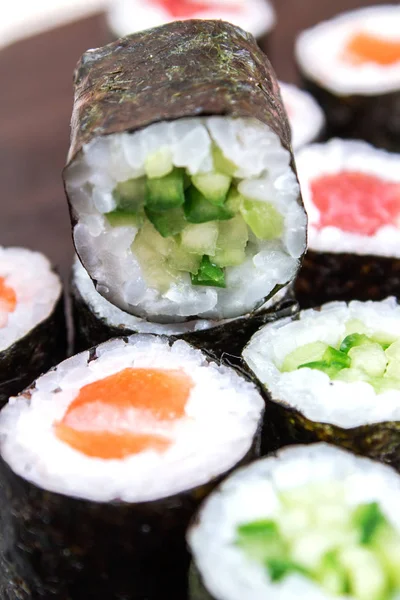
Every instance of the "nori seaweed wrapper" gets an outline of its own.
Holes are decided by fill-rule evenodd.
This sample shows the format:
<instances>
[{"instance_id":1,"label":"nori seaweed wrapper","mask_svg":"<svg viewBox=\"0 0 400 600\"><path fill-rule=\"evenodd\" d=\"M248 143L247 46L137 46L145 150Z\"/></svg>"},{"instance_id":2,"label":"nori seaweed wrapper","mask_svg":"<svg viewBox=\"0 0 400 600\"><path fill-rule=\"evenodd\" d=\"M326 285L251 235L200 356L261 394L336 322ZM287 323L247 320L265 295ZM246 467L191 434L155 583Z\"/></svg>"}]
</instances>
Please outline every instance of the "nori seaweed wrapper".
<instances>
[{"instance_id":1,"label":"nori seaweed wrapper","mask_svg":"<svg viewBox=\"0 0 400 600\"><path fill-rule=\"evenodd\" d=\"M158 600L162 599L187 600L187 574L190 560L185 541L186 528L201 502L233 469L246 464L260 455L261 422L249 451L238 463L224 473L204 484L169 497L147 502L129 503L118 500L108 503L70 497L43 489L16 474L0 456L0 494L2 535L0 539L0 596L2 600L87 600L92 597L101 600ZM29 400L35 387L33 383L22 395ZM96 359L96 348L91 348L89 361Z\"/></svg>"},{"instance_id":2,"label":"nori seaweed wrapper","mask_svg":"<svg viewBox=\"0 0 400 600\"><path fill-rule=\"evenodd\" d=\"M202 578L196 565L192 559L189 571L189 589L188 600L215 600L213 596L209 593L204 584Z\"/></svg>"},{"instance_id":3,"label":"nori seaweed wrapper","mask_svg":"<svg viewBox=\"0 0 400 600\"><path fill-rule=\"evenodd\" d=\"M6 403L9 397L20 392L40 375L65 358L67 350L67 338L63 294L61 290L60 296L50 315L34 327L25 335L10 346L0 352L0 408Z\"/></svg>"},{"instance_id":4,"label":"nori seaweed wrapper","mask_svg":"<svg viewBox=\"0 0 400 600\"><path fill-rule=\"evenodd\" d=\"M356 300L365 301L370 300L379 301L391 296L400 297L400 259L374 255L360 255L348 253L331 253L308 250L303 260L295 285L296 296L301 308L316 307L333 300L344 301Z\"/></svg>"},{"instance_id":5,"label":"nori seaweed wrapper","mask_svg":"<svg viewBox=\"0 0 400 600\"><path fill-rule=\"evenodd\" d=\"M305 87L316 99L324 110L327 121L326 139L334 137L361 139L381 148L396 152L400 152L400 90L379 95L368 96L364 95L356 95L338 96L311 80L304 78L303 82Z\"/></svg>"}]
</instances>

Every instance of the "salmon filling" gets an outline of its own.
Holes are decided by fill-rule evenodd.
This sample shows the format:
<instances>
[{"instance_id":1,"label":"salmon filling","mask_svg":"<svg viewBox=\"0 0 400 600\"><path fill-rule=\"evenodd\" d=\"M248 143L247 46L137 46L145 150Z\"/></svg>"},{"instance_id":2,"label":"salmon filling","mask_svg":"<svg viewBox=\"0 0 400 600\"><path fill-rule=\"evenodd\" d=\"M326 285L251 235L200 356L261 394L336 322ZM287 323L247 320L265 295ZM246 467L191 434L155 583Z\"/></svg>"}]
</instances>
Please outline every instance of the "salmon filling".
<instances>
[{"instance_id":1,"label":"salmon filling","mask_svg":"<svg viewBox=\"0 0 400 600\"><path fill-rule=\"evenodd\" d=\"M182 371L157 369L127 368L115 374L84 386L69 407L61 421L55 425L55 431L58 438L72 447L88 456L106 459L119 459L148 450L165 451L172 443L170 438L165 435L154 433L154 429L171 426L172 423L184 417L186 405L193 385L192 379Z\"/></svg>"},{"instance_id":2,"label":"salmon filling","mask_svg":"<svg viewBox=\"0 0 400 600\"><path fill-rule=\"evenodd\" d=\"M400 61L400 41L394 41L381 38L365 32L359 32L352 37L347 43L345 51L345 57L351 62L355 64L373 63L385 66L390 66Z\"/></svg>"},{"instance_id":3,"label":"salmon filling","mask_svg":"<svg viewBox=\"0 0 400 600\"><path fill-rule=\"evenodd\" d=\"M171 16L175 18L188 18L193 17L199 13L212 10L221 10L225 11L228 9L235 12L239 10L239 6L234 6L222 3L221 4L198 0L154 0L154 4L159 6L170 13Z\"/></svg>"},{"instance_id":4,"label":"salmon filling","mask_svg":"<svg viewBox=\"0 0 400 600\"><path fill-rule=\"evenodd\" d=\"M17 301L16 294L14 290L6 284L5 279L6 278L0 277L0 328L4 327L7 323L7 318L8 314L14 312L16 307Z\"/></svg>"},{"instance_id":5,"label":"salmon filling","mask_svg":"<svg viewBox=\"0 0 400 600\"><path fill-rule=\"evenodd\" d=\"M381 226L388 225L398 226L400 211L400 184L382 180L378 177L358 172L343 171L332 175L325 175L313 180L311 184L312 201L320 212L319 222L315 225L319 229L330 226L336 227L344 231L370 236L374 235Z\"/></svg>"}]
</instances>

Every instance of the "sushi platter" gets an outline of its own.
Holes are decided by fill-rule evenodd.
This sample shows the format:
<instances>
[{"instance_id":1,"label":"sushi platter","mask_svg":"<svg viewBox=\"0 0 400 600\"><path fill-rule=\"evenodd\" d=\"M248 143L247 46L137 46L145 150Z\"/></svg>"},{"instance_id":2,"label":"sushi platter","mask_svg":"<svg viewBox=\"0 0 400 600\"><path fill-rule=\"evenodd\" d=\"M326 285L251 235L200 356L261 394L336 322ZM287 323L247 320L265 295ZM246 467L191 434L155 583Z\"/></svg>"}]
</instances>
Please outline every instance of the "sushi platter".
<instances>
[{"instance_id":1,"label":"sushi platter","mask_svg":"<svg viewBox=\"0 0 400 600\"><path fill-rule=\"evenodd\" d=\"M0 73L11 82L0 102L4 138L0 142L0 186L4 186L0 214L0 600L295 600L400 600L400 4L345 2L244 0L115 0L105 13L20 42L0 52Z\"/></svg>"}]
</instances>

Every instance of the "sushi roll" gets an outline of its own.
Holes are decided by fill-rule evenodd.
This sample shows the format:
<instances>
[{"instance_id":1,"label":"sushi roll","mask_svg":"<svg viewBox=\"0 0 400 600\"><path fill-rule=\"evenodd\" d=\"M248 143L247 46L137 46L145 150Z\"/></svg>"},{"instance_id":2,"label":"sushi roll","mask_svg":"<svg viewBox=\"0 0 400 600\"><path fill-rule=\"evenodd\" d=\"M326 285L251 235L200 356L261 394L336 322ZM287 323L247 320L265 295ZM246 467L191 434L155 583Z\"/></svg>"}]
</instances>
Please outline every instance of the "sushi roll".
<instances>
[{"instance_id":1,"label":"sushi roll","mask_svg":"<svg viewBox=\"0 0 400 600\"><path fill-rule=\"evenodd\" d=\"M309 248L296 282L296 293L302 307L317 306L331 300L381 300L390 295L400 296L400 154L386 152L359 141L334 139L323 145L311 145L299 151L296 160L303 195L309 218L308 241Z\"/></svg>"},{"instance_id":2,"label":"sushi roll","mask_svg":"<svg viewBox=\"0 0 400 600\"><path fill-rule=\"evenodd\" d=\"M20 392L37 377L66 356L66 331L62 285L58 276L53 270L47 258L40 253L17 247L0 247L0 408L10 396Z\"/></svg>"},{"instance_id":3,"label":"sushi roll","mask_svg":"<svg viewBox=\"0 0 400 600\"><path fill-rule=\"evenodd\" d=\"M287 113L292 135L292 146L295 151L302 147L311 143L319 141L322 137L325 127L325 117L321 108L315 100L312 95L292 84L279 82L282 99Z\"/></svg>"},{"instance_id":4,"label":"sushi roll","mask_svg":"<svg viewBox=\"0 0 400 600\"><path fill-rule=\"evenodd\" d=\"M198 18L205 19L222 19L240 27L247 31L257 38L263 37L270 32L274 25L276 20L274 8L269 0L148 0L144 3L140 0L114 0L109 9L107 16L108 26L115 37L119 38L138 31L166 24L172 21Z\"/></svg>"},{"instance_id":5,"label":"sushi roll","mask_svg":"<svg viewBox=\"0 0 400 600\"><path fill-rule=\"evenodd\" d=\"M296 42L296 58L307 89L313 94L325 111L329 136L347 137L365 140L377 146L400 152L400 5L397 3L363 8L342 14L328 21L323 22L301 33Z\"/></svg>"},{"instance_id":6,"label":"sushi roll","mask_svg":"<svg viewBox=\"0 0 400 600\"><path fill-rule=\"evenodd\" d=\"M184 535L188 522L202 498L234 467L258 455L259 431L264 403L255 386L230 368L209 361L203 353L180 340L173 343L164 337L137 335L111 341L68 359L41 377L26 391L10 400L0 413L0 491L2 530L0 542L0 597L7 600L49 598L81 600L135 600L167 598L185 599L187 556Z\"/></svg>"},{"instance_id":7,"label":"sushi roll","mask_svg":"<svg viewBox=\"0 0 400 600\"><path fill-rule=\"evenodd\" d=\"M385 462L400 470L400 307L393 297L380 302L332 302L315 309L301 311L298 318L288 318L261 328L253 337L243 352L244 362L263 386L267 403L266 414L269 422L274 422L276 434L281 446L287 443L323 441L347 448L356 453Z\"/></svg>"},{"instance_id":8,"label":"sushi roll","mask_svg":"<svg viewBox=\"0 0 400 600\"><path fill-rule=\"evenodd\" d=\"M201 319L179 323L162 324L148 321L125 312L113 305L97 292L92 281L77 257L73 266L71 291L74 321L74 347L77 352L106 341L113 337L130 335L134 333L148 333L178 337L212 352L216 357L228 356L230 360L239 359L245 344L260 326L273 320L295 314L298 310L292 287L284 287L252 317L221 321L209 321Z\"/></svg>"},{"instance_id":9,"label":"sushi roll","mask_svg":"<svg viewBox=\"0 0 400 600\"><path fill-rule=\"evenodd\" d=\"M277 455L259 460L233 474L206 500L188 534L188 540L194 563L189 600L258 600L262 599L289 600L304 598L311 600L394 600L400 596L400 521L398 508L400 501L400 477L388 467L325 444L284 448Z\"/></svg>"},{"instance_id":10,"label":"sushi roll","mask_svg":"<svg viewBox=\"0 0 400 600\"><path fill-rule=\"evenodd\" d=\"M302 204L290 146L290 133L277 82L269 63L250 35L232 25L220 21L193 20L173 23L124 38L103 48L88 51L80 61L75 74L75 95L70 153L64 175L73 226L73 237L76 250L100 294L122 310L153 322L183 322L196 318L219 321L251 314L294 278L306 246L306 215Z\"/></svg>"}]
</instances>

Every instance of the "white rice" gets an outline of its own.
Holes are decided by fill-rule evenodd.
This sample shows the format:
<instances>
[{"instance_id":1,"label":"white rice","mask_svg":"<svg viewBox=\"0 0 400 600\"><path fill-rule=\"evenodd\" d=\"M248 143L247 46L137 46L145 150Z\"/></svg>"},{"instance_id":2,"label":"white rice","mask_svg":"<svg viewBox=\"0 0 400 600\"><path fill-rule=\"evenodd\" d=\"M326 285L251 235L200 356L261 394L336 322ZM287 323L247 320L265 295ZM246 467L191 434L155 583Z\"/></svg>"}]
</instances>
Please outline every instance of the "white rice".
<instances>
[{"instance_id":1,"label":"white rice","mask_svg":"<svg viewBox=\"0 0 400 600\"><path fill-rule=\"evenodd\" d=\"M313 421L327 423L347 428L388 421L400 421L400 390L392 390L377 394L372 386L366 382L347 382L330 379L328 375L319 370L304 368L289 372L281 372L280 369L286 356L298 347L316 341L321 341L336 347L345 336L345 325L348 320L356 319L365 324L368 336L377 333L384 333L391 337L400 338L400 307L393 297L380 302L366 302L352 301L347 305L343 302L334 302L326 304L319 310L310 309L302 311L298 320L283 319L260 329L253 337L243 353L244 359L260 381L266 386L275 400L284 403L298 410L307 418Z\"/></svg>"},{"instance_id":2,"label":"white rice","mask_svg":"<svg viewBox=\"0 0 400 600\"><path fill-rule=\"evenodd\" d=\"M331 175L345 171L357 172L378 177L385 181L400 184L400 155L375 148L365 142L351 140L333 139L324 144L314 144L304 148L296 154L296 163L304 204L308 214L308 244L310 249L321 252L346 252L362 255L368 254L400 258L400 227L393 225L386 225L379 228L374 235L370 236L344 231L338 227L330 227L317 228L320 218L320 212L313 202L311 187L313 180L325 175ZM399 226L400 226L400 209L399 211Z\"/></svg>"},{"instance_id":3,"label":"white rice","mask_svg":"<svg viewBox=\"0 0 400 600\"><path fill-rule=\"evenodd\" d=\"M222 19L240 27L256 37L261 37L272 29L276 21L275 12L269 0L208 0L209 10L203 10L199 6L199 10L195 12L196 0L192 0L194 14L187 18L212 19ZM185 16L177 15L172 15L169 11L162 7L160 3L149 0L145 3L141 0L115 0L110 3L107 17L110 28L116 36L120 37L146 29L162 25L177 19L184 20ZM199 3L204 6L204 0ZM191 1L186 0L186 4Z\"/></svg>"},{"instance_id":4,"label":"white rice","mask_svg":"<svg viewBox=\"0 0 400 600\"><path fill-rule=\"evenodd\" d=\"M12 312L2 311L0 305L0 351L4 350L23 337L33 328L50 316L62 292L62 286L59 278L53 271L50 263L47 258L40 253L17 247L0 247L0 278L4 278L6 286L10 287L16 294L16 309Z\"/></svg>"},{"instance_id":5,"label":"white rice","mask_svg":"<svg viewBox=\"0 0 400 600\"><path fill-rule=\"evenodd\" d=\"M75 257L73 268L73 279L78 291L85 302L98 319L104 319L108 326L129 330L140 333L146 333L171 336L172 335L181 335L192 332L205 330L225 324L232 321L228 319L221 321L209 321L202 319L193 320L182 323L172 323L168 324L156 323L148 321L125 312L120 309L109 302L97 292L90 277L77 257ZM259 309L260 312L271 308L284 299L289 290L290 286L286 286L281 289Z\"/></svg>"},{"instance_id":6,"label":"white rice","mask_svg":"<svg viewBox=\"0 0 400 600\"><path fill-rule=\"evenodd\" d=\"M322 87L327 89L335 95L343 96L354 94L370 96L400 90L400 60L390 65L381 65L374 63L353 64L349 61L342 58L343 52L348 42L355 33L364 32L388 40L400 42L400 6L399 3L363 8L342 14L302 32L298 37L295 50L298 63L302 72L310 79Z\"/></svg>"},{"instance_id":7,"label":"white rice","mask_svg":"<svg viewBox=\"0 0 400 600\"><path fill-rule=\"evenodd\" d=\"M293 279L306 244L306 214L298 204L299 186L290 165L290 153L282 147L276 134L266 125L252 119L237 119L221 117L206 117L157 123L135 133L124 133L100 137L88 144L68 168L66 185L73 210L79 220L73 233L76 249L92 278L97 281L97 290L108 300L127 312L165 322L182 321L191 316L218 320L240 316L250 312L270 294L276 285L285 284ZM226 289L192 285L188 273L182 273L177 282L173 282L164 294L147 286L138 260L130 248L138 231L133 227L111 227L103 214L116 208L112 192L118 182L144 175L145 157L161 148L170 148L175 166L184 167L192 174L211 171L212 167L211 140L216 142L228 159L239 165L235 176L241 179L238 190L245 196L258 201L268 201L284 218L284 231L280 239L265 242L252 237L255 255L249 255L240 266L226 268Z\"/></svg>"},{"instance_id":8,"label":"white rice","mask_svg":"<svg viewBox=\"0 0 400 600\"><path fill-rule=\"evenodd\" d=\"M2 457L18 475L45 489L73 496L104 502L120 499L129 502L147 501L168 496L204 484L232 467L245 456L251 446L262 416L264 403L254 385L242 379L232 369L207 362L203 354L182 341L177 341L170 347L166 339L137 335L126 341L116 339L99 346L97 350L98 359L88 362L89 352L81 353L61 363L57 368L38 379L30 400L23 396L12 398L0 414L0 447ZM139 368L182 369L192 378L194 385L187 402L185 418L169 424L167 430L153 427L149 433L167 435L173 443L162 453L150 450L118 460L108 460L88 457L57 438L53 430L54 423L60 420L83 386L130 367ZM129 420L135 425L138 421L133 408Z\"/></svg>"},{"instance_id":9,"label":"white rice","mask_svg":"<svg viewBox=\"0 0 400 600\"><path fill-rule=\"evenodd\" d=\"M293 446L279 451L277 456L259 460L247 467L240 469L225 481L204 503L197 522L188 532L188 541L194 560L209 591L216 600L264 600L269 597L275 600L296 600L301 597L310 600L329 600L334 597L320 588L317 584L301 574L292 574L277 582L271 582L266 568L248 558L234 543L238 525L255 520L273 518L277 515L280 506L279 493L308 484L341 482L345 489L345 502L350 509L362 503L378 502L383 513L395 529L400 532L400 477L388 467L364 458L357 457L343 450L324 444ZM345 600L351 596L333 596Z\"/></svg>"},{"instance_id":10,"label":"white rice","mask_svg":"<svg viewBox=\"0 0 400 600\"><path fill-rule=\"evenodd\" d=\"M283 102L288 115L292 136L292 145L295 151L307 144L313 142L320 136L325 125L325 116L320 106L309 93L291 84L279 82Z\"/></svg>"}]
</instances>

